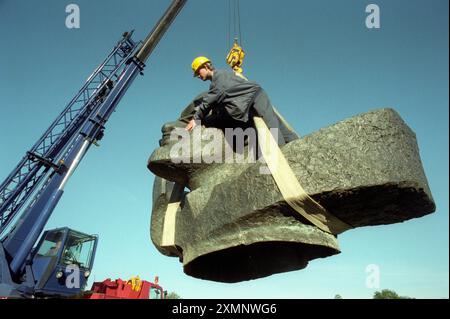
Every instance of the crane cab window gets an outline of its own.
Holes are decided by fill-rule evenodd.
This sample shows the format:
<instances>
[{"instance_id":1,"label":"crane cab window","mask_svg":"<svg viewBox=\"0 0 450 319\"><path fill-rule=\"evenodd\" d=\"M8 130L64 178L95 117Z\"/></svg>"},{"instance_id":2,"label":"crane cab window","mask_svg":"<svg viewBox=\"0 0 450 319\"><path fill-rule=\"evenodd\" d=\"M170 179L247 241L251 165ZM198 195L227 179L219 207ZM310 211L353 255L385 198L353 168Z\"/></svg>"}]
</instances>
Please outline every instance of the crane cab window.
<instances>
[{"instance_id":1,"label":"crane cab window","mask_svg":"<svg viewBox=\"0 0 450 319\"><path fill-rule=\"evenodd\" d=\"M39 257L53 257L57 255L62 245L63 236L63 232L48 232L37 253L38 258Z\"/></svg>"},{"instance_id":2,"label":"crane cab window","mask_svg":"<svg viewBox=\"0 0 450 319\"><path fill-rule=\"evenodd\" d=\"M71 231L70 230L66 244L63 251L62 258L62 263L67 265L72 264L78 265L80 267L89 268L92 258L95 240L95 237Z\"/></svg>"}]
</instances>

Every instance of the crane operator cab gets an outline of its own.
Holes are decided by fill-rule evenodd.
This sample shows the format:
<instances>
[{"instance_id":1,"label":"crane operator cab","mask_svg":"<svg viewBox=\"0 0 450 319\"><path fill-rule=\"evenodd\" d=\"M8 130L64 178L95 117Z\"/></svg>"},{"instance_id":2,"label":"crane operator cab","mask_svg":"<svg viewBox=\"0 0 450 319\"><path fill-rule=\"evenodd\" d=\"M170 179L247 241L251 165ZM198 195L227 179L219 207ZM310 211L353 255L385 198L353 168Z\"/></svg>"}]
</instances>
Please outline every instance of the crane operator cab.
<instances>
[{"instance_id":1,"label":"crane operator cab","mask_svg":"<svg viewBox=\"0 0 450 319\"><path fill-rule=\"evenodd\" d=\"M98 237L95 235L89 235L66 228L60 228L52 230L45 231L36 247L31 254L31 271L35 284L35 295L73 296L82 293L86 287L87 281L92 269Z\"/></svg>"}]
</instances>

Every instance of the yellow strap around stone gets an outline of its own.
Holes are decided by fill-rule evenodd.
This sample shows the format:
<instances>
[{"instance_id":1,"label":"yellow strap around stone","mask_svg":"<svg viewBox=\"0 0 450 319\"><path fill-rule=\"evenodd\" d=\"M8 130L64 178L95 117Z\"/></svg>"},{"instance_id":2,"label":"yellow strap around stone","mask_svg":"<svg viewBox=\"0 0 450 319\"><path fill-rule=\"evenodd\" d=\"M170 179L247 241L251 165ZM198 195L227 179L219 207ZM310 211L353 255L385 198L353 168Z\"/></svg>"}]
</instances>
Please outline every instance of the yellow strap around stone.
<instances>
[{"instance_id":1,"label":"yellow strap around stone","mask_svg":"<svg viewBox=\"0 0 450 319\"><path fill-rule=\"evenodd\" d=\"M306 193L290 167L288 162L281 151L277 143L264 122L260 117L254 117L254 121L258 134L259 145L264 159L285 201L298 213L320 229L326 232L334 234L338 234L352 227L329 213L318 203Z\"/></svg>"},{"instance_id":2,"label":"yellow strap around stone","mask_svg":"<svg viewBox=\"0 0 450 319\"><path fill-rule=\"evenodd\" d=\"M177 211L180 206L181 202L177 202L169 203L166 210L165 215L162 235L161 246L164 247L171 246L175 246L175 233L176 215Z\"/></svg>"}]
</instances>

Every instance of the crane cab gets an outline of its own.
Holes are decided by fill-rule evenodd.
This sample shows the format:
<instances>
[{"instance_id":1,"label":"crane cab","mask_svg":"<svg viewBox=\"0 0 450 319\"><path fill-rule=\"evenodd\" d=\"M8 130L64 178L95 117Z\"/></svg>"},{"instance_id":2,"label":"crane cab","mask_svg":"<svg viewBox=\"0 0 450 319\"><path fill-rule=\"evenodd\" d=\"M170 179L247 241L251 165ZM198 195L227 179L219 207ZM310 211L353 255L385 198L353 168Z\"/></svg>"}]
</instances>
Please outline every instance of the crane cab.
<instances>
[{"instance_id":1,"label":"crane cab","mask_svg":"<svg viewBox=\"0 0 450 319\"><path fill-rule=\"evenodd\" d=\"M35 295L55 296L72 296L82 293L86 286L88 278L92 269L98 238L96 235L89 235L65 227L47 231L44 232L37 246L32 251L28 265L31 265L31 275L34 282L34 291ZM30 272L26 271L28 277Z\"/></svg>"}]
</instances>

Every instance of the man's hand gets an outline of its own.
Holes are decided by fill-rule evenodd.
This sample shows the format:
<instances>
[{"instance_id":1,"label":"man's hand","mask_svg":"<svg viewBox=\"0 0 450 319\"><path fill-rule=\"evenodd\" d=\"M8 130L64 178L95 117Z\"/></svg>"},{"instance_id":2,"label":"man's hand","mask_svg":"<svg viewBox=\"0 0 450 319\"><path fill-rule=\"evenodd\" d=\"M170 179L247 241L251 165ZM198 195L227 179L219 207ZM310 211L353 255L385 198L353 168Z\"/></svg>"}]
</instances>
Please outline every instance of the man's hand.
<instances>
[{"instance_id":1,"label":"man's hand","mask_svg":"<svg viewBox=\"0 0 450 319\"><path fill-rule=\"evenodd\" d=\"M185 128L185 130L190 131L192 131L197 125L196 121L193 119L191 119Z\"/></svg>"}]
</instances>

